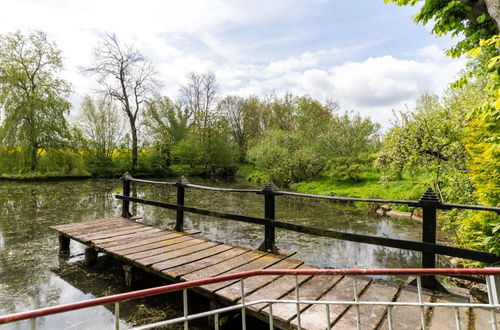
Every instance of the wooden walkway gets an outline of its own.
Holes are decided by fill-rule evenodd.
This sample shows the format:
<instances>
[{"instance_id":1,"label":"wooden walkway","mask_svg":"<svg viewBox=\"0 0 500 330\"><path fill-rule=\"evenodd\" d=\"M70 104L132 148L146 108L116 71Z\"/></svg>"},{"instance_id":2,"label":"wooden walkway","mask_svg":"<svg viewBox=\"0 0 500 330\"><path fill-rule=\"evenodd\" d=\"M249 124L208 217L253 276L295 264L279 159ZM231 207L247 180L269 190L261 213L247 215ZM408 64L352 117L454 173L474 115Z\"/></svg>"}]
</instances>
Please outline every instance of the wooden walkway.
<instances>
[{"instance_id":1,"label":"wooden walkway","mask_svg":"<svg viewBox=\"0 0 500 330\"><path fill-rule=\"evenodd\" d=\"M79 223L60 225L51 227L59 232L62 245L69 243L68 239L73 239L87 246L86 254L101 252L111 255L127 265L131 265L175 282L194 280L213 276L257 269L277 269L314 268L293 257L293 251L280 250L278 255L221 243L194 236L199 231L191 230L177 232L163 230L120 217L112 217ZM347 277L319 275L320 276L299 276L301 299L314 300L353 300L353 281ZM295 280L293 276L269 276L249 278L244 281L246 296L245 301L261 299L295 299ZM370 278L359 278L357 290L361 300L370 301L409 301L418 302L417 289L411 286L401 286L385 281L374 280ZM202 286L196 289L198 293L216 301L220 305L234 305L241 299L239 282L225 282ZM303 329L324 329L326 317L325 305L312 305L301 304L301 325ZM330 305L330 318L333 329L356 329L356 310L352 307L340 305ZM394 329L420 329L420 307L398 307L393 308ZM360 306L362 329L387 329L386 310L384 306ZM490 312L479 309L463 309L460 314L463 329L491 329ZM273 306L274 326L284 329L297 329L296 304L277 304ZM455 325L455 316L452 308L437 308L425 311L430 329L453 329ZM465 295L434 293L425 290L425 298L430 301L439 302L469 302L469 297ZM248 314L267 322L269 318L268 305L248 307ZM496 320L500 322L500 314Z\"/></svg>"}]
</instances>

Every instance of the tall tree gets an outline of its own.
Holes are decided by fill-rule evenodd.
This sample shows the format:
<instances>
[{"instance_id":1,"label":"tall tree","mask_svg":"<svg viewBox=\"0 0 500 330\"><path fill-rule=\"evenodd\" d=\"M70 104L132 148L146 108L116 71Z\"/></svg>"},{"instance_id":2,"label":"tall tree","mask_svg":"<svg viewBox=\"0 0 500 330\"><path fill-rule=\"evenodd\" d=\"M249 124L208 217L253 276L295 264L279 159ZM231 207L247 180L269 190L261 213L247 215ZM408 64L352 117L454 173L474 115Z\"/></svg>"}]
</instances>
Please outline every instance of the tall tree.
<instances>
[{"instance_id":1,"label":"tall tree","mask_svg":"<svg viewBox=\"0 0 500 330\"><path fill-rule=\"evenodd\" d=\"M81 117L80 126L82 130L83 136L86 140L97 158L104 159L111 159L113 150L117 147L122 136L122 125L117 108L110 98L103 97L94 101L90 96L86 96L81 107Z\"/></svg>"},{"instance_id":2,"label":"tall tree","mask_svg":"<svg viewBox=\"0 0 500 330\"><path fill-rule=\"evenodd\" d=\"M1 129L1 141L5 146L15 147L19 146L30 153L30 171L36 171L38 163L38 153L43 149L59 146L64 143L68 133L67 123L64 115L68 113L70 105L66 99L70 93L70 85L58 76L63 67L62 56L55 43L48 40L45 33L38 31L24 35L19 31L0 36L0 108L3 108L4 116Z\"/></svg>"},{"instance_id":3,"label":"tall tree","mask_svg":"<svg viewBox=\"0 0 500 330\"><path fill-rule=\"evenodd\" d=\"M220 87L213 72L208 72L201 74L194 72L192 72L187 75L187 84L180 87L179 91L180 101L184 108L186 116L196 125L201 128L206 127L211 113L216 109L220 91Z\"/></svg>"},{"instance_id":4,"label":"tall tree","mask_svg":"<svg viewBox=\"0 0 500 330\"><path fill-rule=\"evenodd\" d=\"M101 88L101 93L107 95L121 104L121 109L127 117L130 127L130 133L132 140L132 169L136 168L138 156L138 117L141 111L145 106L148 99L152 96L159 84L156 78L157 73L151 61L146 57L137 49L131 46L120 44L115 34L106 34L102 38L94 50L94 56L93 65L83 69L83 73L93 74L97 76L97 80Z\"/></svg>"}]
</instances>

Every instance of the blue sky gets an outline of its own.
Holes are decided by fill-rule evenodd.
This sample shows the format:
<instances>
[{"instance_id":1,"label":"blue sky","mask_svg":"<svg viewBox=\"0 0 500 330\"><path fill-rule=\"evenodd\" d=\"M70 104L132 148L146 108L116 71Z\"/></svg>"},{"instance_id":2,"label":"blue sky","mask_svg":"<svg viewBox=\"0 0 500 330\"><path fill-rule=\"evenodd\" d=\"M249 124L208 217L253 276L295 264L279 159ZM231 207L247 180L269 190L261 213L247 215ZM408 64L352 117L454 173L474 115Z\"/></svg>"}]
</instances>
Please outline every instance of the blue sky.
<instances>
[{"instance_id":1,"label":"blue sky","mask_svg":"<svg viewBox=\"0 0 500 330\"><path fill-rule=\"evenodd\" d=\"M446 58L442 51L455 42L447 38L436 38L430 34L431 27L416 25L412 20L418 8L400 7L377 0L348 1L344 0L221 0L117 1L76 0L72 1L52 0L4 0L0 14L0 34L11 31L36 29L44 31L58 44L64 55L66 68L63 74L72 83L75 93L72 98L75 111L82 96L92 92L93 78L81 76L77 67L91 64L92 47L104 32L115 33L123 42L137 47L153 60L159 71L166 95L175 98L180 85L184 83L186 74L191 71L204 72L208 70L214 71L221 85L223 94L252 95L281 94L289 91L298 94L308 94L321 100L332 98L338 100L342 109L359 112L387 126L393 109L399 110L413 106L417 97L424 92L439 93L456 78L456 74L464 65L464 60Z\"/></svg>"}]
</instances>

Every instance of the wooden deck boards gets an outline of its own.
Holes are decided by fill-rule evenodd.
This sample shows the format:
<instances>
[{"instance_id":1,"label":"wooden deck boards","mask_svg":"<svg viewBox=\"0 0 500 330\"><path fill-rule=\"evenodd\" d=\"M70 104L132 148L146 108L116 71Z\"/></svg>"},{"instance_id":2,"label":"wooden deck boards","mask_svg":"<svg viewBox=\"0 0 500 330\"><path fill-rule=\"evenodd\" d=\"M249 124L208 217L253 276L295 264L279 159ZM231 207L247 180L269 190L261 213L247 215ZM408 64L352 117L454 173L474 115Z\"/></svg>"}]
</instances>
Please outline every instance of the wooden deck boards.
<instances>
[{"instance_id":1,"label":"wooden deck boards","mask_svg":"<svg viewBox=\"0 0 500 330\"><path fill-rule=\"evenodd\" d=\"M85 222L60 225L51 227L63 235L94 249L111 255L121 261L174 281L187 281L250 270L261 269L309 269L314 268L293 257L294 252L282 250L275 254L239 247L192 236L201 232L194 230L179 232L164 230L120 217L110 217ZM354 289L352 277L318 275L316 276L298 276L299 291L301 300L316 300L320 301L335 300L354 300ZM330 329L356 329L356 308L352 306L318 304L314 305L300 304L300 322L302 329L327 329L326 307L330 315ZM262 299L275 299L292 300L296 297L294 276L284 276L275 275L248 278L244 280L245 298L246 302ZM401 287L389 282L360 277L357 281L357 292L361 301L419 301L416 288L406 285ZM229 281L199 287L193 290L224 305L236 304L241 300L240 281ZM387 311L385 306L378 305L360 306L361 329L387 329ZM398 307L392 308L393 329L420 329L420 307ZM272 309L274 326L284 329L297 329L299 321L296 304L273 304ZM491 326L491 313L485 310L464 308L460 310L460 317L463 329L472 328L481 329ZM425 311L428 329L454 328L455 323L454 309L450 308L436 308ZM453 294L445 295L424 291L425 301L452 302L466 302L468 297ZM248 314L268 322L270 310L268 303L247 307ZM500 313L496 319L500 323Z\"/></svg>"}]
</instances>

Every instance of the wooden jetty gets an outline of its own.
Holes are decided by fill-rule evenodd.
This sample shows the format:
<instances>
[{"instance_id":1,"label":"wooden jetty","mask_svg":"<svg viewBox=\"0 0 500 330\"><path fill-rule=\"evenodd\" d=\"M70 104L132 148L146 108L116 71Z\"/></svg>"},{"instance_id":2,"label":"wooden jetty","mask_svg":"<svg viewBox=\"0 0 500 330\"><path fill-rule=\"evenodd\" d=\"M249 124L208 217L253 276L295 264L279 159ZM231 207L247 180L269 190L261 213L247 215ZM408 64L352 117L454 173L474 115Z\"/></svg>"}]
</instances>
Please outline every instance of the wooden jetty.
<instances>
[{"instance_id":1,"label":"wooden jetty","mask_svg":"<svg viewBox=\"0 0 500 330\"><path fill-rule=\"evenodd\" d=\"M314 268L293 257L294 253L286 250L268 251L256 250L208 240L199 236L197 230L174 231L164 230L122 217L109 217L85 222L51 226L58 232L61 250L68 250L70 239L86 245L85 261L91 265L95 263L99 252L105 253L123 262L126 282L130 285L134 278L134 269L138 268L174 282L179 282L257 269L281 269ZM340 276L298 276L301 300L354 300L354 289L351 279ZM360 301L419 301L416 287L362 277L357 280L357 289ZM250 278L244 281L247 302L261 299L294 299L295 278L290 276L267 276ZM211 299L219 306L234 305L240 301L240 283L230 281L198 287L195 291ZM420 329L420 306L395 306L392 312L394 329ZM360 306L361 329L388 329L386 306L369 306ZM356 309L346 305L329 305L329 310L332 329L356 329ZM324 329L325 319L325 305L300 304L301 329ZM283 329L297 329L297 306L293 304L275 304L272 311L274 326ZM474 329L491 328L489 311L475 308L464 308L459 312L463 329ZM454 328L455 316L453 308L437 308L425 311L429 329L445 329ZM470 302L470 296L424 290L424 296L429 302ZM266 322L269 320L269 307L264 304L247 307L247 313Z\"/></svg>"}]
</instances>

